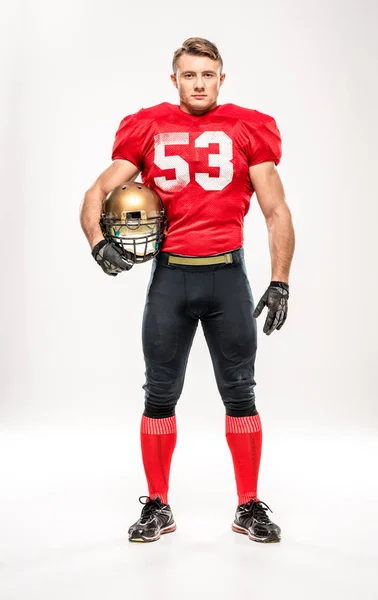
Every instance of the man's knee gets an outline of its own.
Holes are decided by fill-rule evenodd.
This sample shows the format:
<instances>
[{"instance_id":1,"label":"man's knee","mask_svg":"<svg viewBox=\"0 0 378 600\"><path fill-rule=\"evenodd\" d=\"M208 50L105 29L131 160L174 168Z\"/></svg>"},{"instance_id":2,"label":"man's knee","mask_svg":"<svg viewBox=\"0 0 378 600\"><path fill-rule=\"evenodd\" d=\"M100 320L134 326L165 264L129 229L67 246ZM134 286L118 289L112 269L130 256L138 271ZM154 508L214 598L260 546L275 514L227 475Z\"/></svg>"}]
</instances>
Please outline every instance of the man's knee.
<instances>
[{"instance_id":1,"label":"man's knee","mask_svg":"<svg viewBox=\"0 0 378 600\"><path fill-rule=\"evenodd\" d=\"M225 372L221 382L220 381L219 389L226 411L229 416L252 416L258 413L255 404L255 397L254 388L256 384L254 377L254 360L249 360L244 364L229 369Z\"/></svg>"},{"instance_id":2,"label":"man's knee","mask_svg":"<svg viewBox=\"0 0 378 600\"><path fill-rule=\"evenodd\" d=\"M177 402L181 394L183 385L183 380L170 377L163 378L158 376L159 375L152 370L143 387L145 394L145 406L144 415L153 418L166 418L174 415Z\"/></svg>"}]
</instances>

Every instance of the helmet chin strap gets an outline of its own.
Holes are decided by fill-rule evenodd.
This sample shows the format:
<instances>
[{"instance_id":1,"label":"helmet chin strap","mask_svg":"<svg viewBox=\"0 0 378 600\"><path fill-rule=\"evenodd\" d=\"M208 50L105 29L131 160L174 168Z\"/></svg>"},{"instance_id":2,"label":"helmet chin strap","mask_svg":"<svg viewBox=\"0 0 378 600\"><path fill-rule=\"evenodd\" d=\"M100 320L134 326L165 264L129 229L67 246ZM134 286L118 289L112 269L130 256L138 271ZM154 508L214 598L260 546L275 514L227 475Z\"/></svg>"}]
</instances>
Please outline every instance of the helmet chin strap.
<instances>
[{"instance_id":1,"label":"helmet chin strap","mask_svg":"<svg viewBox=\"0 0 378 600\"><path fill-rule=\"evenodd\" d=\"M138 248L139 244L135 244L136 250L137 257L138 256L143 256L145 253L148 254L154 253L157 248L158 243L157 240L153 240L146 242L146 244L140 244L140 252ZM134 244L128 244L127 242L127 238L123 241L122 245L125 250L129 252L134 253ZM145 237L146 236L141 236L141 239Z\"/></svg>"},{"instance_id":2,"label":"helmet chin strap","mask_svg":"<svg viewBox=\"0 0 378 600\"><path fill-rule=\"evenodd\" d=\"M105 235L105 237L108 241L116 245L124 255L128 257L132 256L135 263L145 262L155 257L160 249L165 236L165 224L163 228L160 223L154 233L149 234L132 232L134 233L128 236L120 235L114 235L114 223L113 225L113 231L111 226Z\"/></svg>"}]
</instances>

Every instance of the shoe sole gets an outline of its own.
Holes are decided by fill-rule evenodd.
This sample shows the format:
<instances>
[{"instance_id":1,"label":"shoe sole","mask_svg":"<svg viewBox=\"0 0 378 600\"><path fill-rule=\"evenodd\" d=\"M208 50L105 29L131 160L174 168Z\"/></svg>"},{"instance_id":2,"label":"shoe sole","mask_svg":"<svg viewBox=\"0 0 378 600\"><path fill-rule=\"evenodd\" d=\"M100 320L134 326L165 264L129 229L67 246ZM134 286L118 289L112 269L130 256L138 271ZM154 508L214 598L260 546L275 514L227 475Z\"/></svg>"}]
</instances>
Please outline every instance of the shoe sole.
<instances>
[{"instance_id":1,"label":"shoe sole","mask_svg":"<svg viewBox=\"0 0 378 600\"><path fill-rule=\"evenodd\" d=\"M281 541L281 536L280 536L276 533L272 532L269 536L262 538L263 537L254 536L247 530L249 529L244 528L233 523L232 526L232 530L237 533L243 534L248 536L250 540L262 543L276 543Z\"/></svg>"},{"instance_id":2,"label":"shoe sole","mask_svg":"<svg viewBox=\"0 0 378 600\"><path fill-rule=\"evenodd\" d=\"M147 543L156 541L160 539L161 535L162 535L173 532L176 530L176 524L174 523L168 527L164 528L161 529L160 533L156 536L152 538L147 538L143 537L133 538L129 537L129 541L132 542Z\"/></svg>"}]
</instances>

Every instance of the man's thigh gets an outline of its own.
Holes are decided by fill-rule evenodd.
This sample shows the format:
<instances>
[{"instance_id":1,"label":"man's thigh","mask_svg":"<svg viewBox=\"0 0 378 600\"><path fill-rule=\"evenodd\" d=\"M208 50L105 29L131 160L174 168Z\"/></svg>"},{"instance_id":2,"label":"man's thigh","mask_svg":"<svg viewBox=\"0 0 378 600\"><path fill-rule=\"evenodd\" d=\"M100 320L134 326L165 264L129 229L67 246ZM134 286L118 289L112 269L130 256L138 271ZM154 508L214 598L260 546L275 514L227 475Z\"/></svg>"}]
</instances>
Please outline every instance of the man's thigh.
<instances>
[{"instance_id":1,"label":"man's thigh","mask_svg":"<svg viewBox=\"0 0 378 600\"><path fill-rule=\"evenodd\" d=\"M188 314L183 273L178 269L172 269L164 267L158 265L154 270L149 286L143 317L142 334L143 351L146 365L146 381L144 385L146 406L145 414L152 417L167 416L174 414L174 409L183 387L188 358L192 343L199 321Z\"/></svg>"},{"instance_id":2,"label":"man's thigh","mask_svg":"<svg viewBox=\"0 0 378 600\"><path fill-rule=\"evenodd\" d=\"M243 416L256 414L254 390L256 383L254 377L254 369L257 346L257 332L256 321L253 317L254 302L244 265L242 264L234 268L217 272L214 288L214 299L211 311L201 320L204 333L210 352L219 391L227 409L227 413L234 416Z\"/></svg>"}]
</instances>

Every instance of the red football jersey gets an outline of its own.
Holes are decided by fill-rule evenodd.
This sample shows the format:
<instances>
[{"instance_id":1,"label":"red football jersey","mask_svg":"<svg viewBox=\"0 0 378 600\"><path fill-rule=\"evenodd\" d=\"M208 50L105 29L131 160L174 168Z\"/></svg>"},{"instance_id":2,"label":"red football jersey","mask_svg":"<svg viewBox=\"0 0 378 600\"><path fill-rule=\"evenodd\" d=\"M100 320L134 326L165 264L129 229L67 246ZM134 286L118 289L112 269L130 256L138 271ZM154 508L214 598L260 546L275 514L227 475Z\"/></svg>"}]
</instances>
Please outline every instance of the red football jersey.
<instances>
[{"instance_id":1,"label":"red football jersey","mask_svg":"<svg viewBox=\"0 0 378 600\"><path fill-rule=\"evenodd\" d=\"M168 234L162 247L163 251L189 256L203 256L217 254L240 248L243 244L243 223L250 206L250 200L254 191L250 181L248 167L266 161L273 161L278 164L281 157L281 143L280 134L273 118L255 110L246 109L232 104L219 105L203 115L195 116L181 110L179 106L165 103L140 111L123 119L116 134L111 158L131 161L141 172L143 183L155 190L161 197L169 223Z\"/></svg>"}]
</instances>

